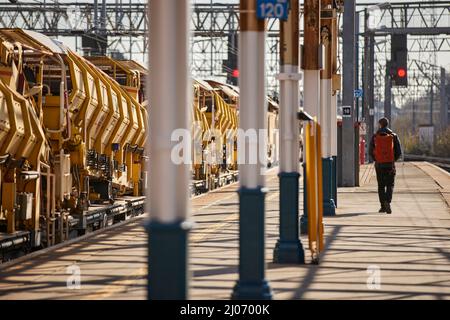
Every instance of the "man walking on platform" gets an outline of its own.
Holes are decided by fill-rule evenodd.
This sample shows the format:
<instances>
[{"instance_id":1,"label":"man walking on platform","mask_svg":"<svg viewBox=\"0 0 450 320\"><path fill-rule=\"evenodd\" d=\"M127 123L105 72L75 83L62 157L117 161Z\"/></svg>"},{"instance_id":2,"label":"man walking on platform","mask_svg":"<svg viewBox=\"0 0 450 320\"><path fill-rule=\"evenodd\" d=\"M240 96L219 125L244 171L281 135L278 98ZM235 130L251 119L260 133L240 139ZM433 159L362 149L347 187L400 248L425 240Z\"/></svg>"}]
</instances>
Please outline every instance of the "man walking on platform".
<instances>
[{"instance_id":1,"label":"man walking on platform","mask_svg":"<svg viewBox=\"0 0 450 320\"><path fill-rule=\"evenodd\" d=\"M384 212L391 214L392 212L390 204L392 200L395 176L396 172L395 167L395 163L400 157L402 153L400 142L398 137L392 130L388 128L389 122L388 118L381 118L379 121L379 129L372 137L369 148L369 154L375 162L376 175L377 175L379 202L382 204L379 212Z\"/></svg>"}]
</instances>

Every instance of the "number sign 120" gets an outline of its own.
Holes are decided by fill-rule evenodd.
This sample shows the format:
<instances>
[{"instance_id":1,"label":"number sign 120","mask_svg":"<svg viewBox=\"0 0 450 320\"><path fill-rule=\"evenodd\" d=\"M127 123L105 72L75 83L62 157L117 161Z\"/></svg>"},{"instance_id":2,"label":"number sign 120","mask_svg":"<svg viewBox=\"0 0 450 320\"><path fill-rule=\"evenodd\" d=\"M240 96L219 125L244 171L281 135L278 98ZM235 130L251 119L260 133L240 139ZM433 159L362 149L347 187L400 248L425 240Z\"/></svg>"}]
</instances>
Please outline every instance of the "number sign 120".
<instances>
[{"instance_id":1,"label":"number sign 120","mask_svg":"<svg viewBox=\"0 0 450 320\"><path fill-rule=\"evenodd\" d=\"M264 2L260 4L261 13L263 17L270 18L283 18L285 15L285 10L286 6L281 3Z\"/></svg>"}]
</instances>

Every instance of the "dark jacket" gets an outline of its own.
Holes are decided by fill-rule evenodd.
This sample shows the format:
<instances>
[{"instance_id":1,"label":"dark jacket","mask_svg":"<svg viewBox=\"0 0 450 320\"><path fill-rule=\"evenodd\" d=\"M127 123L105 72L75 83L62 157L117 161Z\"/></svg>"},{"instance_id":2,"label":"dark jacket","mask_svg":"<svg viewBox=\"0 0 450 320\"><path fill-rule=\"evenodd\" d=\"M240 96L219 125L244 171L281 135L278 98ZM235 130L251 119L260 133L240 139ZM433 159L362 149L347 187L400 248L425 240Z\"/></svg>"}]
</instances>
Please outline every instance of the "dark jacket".
<instances>
[{"instance_id":1,"label":"dark jacket","mask_svg":"<svg viewBox=\"0 0 450 320\"><path fill-rule=\"evenodd\" d=\"M400 157L401 157L402 153L401 145L398 137L391 129L387 128L381 128L377 131L377 135L379 133L385 133L392 134L394 137L394 158L396 162ZM369 147L369 155L371 159L375 161L374 153L375 149L375 138L376 134L374 134L371 139ZM377 164L376 162L376 166L392 167L395 163L389 164Z\"/></svg>"}]
</instances>

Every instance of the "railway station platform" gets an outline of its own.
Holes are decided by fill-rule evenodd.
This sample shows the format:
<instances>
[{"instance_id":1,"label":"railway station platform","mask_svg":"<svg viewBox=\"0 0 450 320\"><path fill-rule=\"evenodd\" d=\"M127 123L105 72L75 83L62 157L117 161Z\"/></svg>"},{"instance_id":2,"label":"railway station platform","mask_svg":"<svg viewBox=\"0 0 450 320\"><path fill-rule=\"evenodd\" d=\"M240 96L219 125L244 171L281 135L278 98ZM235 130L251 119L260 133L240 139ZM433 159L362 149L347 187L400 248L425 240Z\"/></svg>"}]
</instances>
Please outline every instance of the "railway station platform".
<instances>
[{"instance_id":1,"label":"railway station platform","mask_svg":"<svg viewBox=\"0 0 450 320\"><path fill-rule=\"evenodd\" d=\"M397 166L397 176L391 215L378 212L379 206L374 171L371 166L364 166L361 171L361 187L339 188L336 217L324 217L325 231L325 249L321 255L319 265L312 265L307 244L307 236L302 235L302 242L305 249L306 265L279 265L272 262L273 250L278 236L279 192L276 168L269 171L266 181L270 190L266 197L266 243L267 277L276 299L450 299L450 174L426 162L399 162ZM145 217L141 216L50 249L40 251L0 266L0 299L146 299L146 234L142 225ZM192 202L192 218L197 224L190 237L191 299L229 299L238 274L238 206L237 183L194 198ZM77 267L80 274L80 289L68 289L67 284ZM374 270L378 272L376 285L367 285Z\"/></svg>"}]
</instances>

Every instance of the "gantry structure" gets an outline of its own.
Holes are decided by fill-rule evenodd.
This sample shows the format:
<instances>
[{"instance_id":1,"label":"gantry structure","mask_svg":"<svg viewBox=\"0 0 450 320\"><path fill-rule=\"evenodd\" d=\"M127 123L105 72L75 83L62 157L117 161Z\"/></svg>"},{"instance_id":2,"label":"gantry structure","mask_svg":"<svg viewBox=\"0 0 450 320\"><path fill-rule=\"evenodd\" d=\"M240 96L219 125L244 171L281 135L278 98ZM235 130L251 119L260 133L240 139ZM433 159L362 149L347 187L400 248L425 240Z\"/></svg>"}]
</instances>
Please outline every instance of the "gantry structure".
<instances>
[{"instance_id":1,"label":"gantry structure","mask_svg":"<svg viewBox=\"0 0 450 320\"><path fill-rule=\"evenodd\" d=\"M137 3L131 0L80 2L61 3L55 0L28 0L15 3L0 3L0 28L22 28L37 31L53 37L72 37L75 49L89 55L99 47L106 53L114 56L146 62L148 47L146 36L148 28L147 2ZM439 57L450 52L450 7L447 1L426 1L424 2L391 2L388 6L371 3L357 4L357 13L360 59L359 82L363 83L364 54L365 40L371 33L376 40L374 44L374 98L384 100L384 74L386 59L390 49L390 34L407 32L410 57L410 64L414 71L409 72L411 87L433 78L436 83L440 78L440 70L433 68L418 68L423 63L438 65L440 61ZM194 76L226 80L228 70L223 65L229 53L238 51L230 40L239 30L239 7L237 3L212 3L193 3L191 21L191 70ZM271 18L267 23L266 58L268 92L276 97L280 89L276 76L279 72L279 22ZM410 93L410 89L395 89L397 104L401 103ZM303 23L303 11L301 6L299 13L301 29ZM424 93L429 86L421 85L417 87ZM339 17L340 23L340 34L342 31L342 12ZM300 30L301 43L303 38Z\"/></svg>"}]
</instances>

